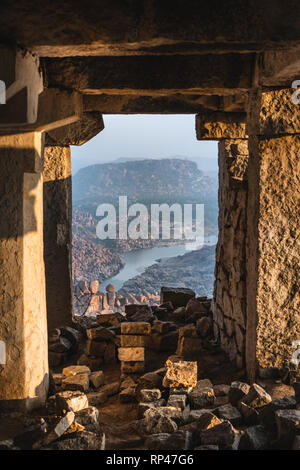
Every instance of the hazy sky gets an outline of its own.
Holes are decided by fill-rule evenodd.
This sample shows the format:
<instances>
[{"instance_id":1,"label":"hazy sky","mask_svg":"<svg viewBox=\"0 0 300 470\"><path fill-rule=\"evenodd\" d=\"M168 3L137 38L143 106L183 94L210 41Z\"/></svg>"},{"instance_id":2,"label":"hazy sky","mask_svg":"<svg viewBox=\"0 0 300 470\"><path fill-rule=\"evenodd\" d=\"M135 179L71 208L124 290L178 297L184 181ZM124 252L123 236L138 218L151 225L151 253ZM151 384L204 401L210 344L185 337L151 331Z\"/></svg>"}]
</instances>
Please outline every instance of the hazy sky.
<instances>
[{"instance_id":1,"label":"hazy sky","mask_svg":"<svg viewBox=\"0 0 300 470\"><path fill-rule=\"evenodd\" d=\"M217 142L196 141L195 128L195 115L103 115L105 129L85 145L77 147L73 146L71 151L73 175L81 168L92 164L110 162L120 158L167 158L177 156L199 159L199 167L207 171L217 170Z\"/></svg>"}]
</instances>

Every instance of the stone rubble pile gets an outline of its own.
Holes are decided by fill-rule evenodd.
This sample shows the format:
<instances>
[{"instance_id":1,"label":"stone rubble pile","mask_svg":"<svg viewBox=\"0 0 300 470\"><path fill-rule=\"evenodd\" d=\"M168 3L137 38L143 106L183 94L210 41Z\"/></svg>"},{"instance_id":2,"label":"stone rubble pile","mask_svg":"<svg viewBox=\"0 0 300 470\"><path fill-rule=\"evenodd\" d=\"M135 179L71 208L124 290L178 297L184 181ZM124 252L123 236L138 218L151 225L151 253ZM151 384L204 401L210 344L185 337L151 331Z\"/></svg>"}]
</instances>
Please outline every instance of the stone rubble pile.
<instances>
[{"instance_id":1,"label":"stone rubble pile","mask_svg":"<svg viewBox=\"0 0 300 470\"><path fill-rule=\"evenodd\" d=\"M105 433L99 419L99 411L97 407L105 402L109 396L116 395L119 391L119 382L105 384L103 371L92 372L88 367L84 366L73 365L63 368L62 373L52 375L55 385L55 393L47 399L47 413L43 417L39 416L25 417L25 430L12 440L0 442L0 449L39 449L72 450L105 450Z\"/></svg>"},{"instance_id":2,"label":"stone rubble pile","mask_svg":"<svg viewBox=\"0 0 300 470\"><path fill-rule=\"evenodd\" d=\"M165 373L161 382L152 380L145 383L146 387L139 390L140 402L138 406L139 428L140 435L145 439L145 447L149 450L249 450L276 449L300 449L300 381L294 382L295 397L291 396L273 400L263 387L256 383L251 385L236 381L230 385L222 384L215 385L208 379L197 380L197 363L185 361L180 356L176 355L168 358L165 365Z\"/></svg>"}]
</instances>

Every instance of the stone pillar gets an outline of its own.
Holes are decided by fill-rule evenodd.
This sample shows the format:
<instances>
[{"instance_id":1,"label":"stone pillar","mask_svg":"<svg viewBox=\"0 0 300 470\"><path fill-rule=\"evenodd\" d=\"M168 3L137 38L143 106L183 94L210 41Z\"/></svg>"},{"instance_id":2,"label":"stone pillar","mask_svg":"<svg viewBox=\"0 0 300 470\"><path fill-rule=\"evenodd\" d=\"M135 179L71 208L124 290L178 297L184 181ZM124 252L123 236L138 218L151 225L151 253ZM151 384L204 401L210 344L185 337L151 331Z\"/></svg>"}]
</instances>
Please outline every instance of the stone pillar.
<instances>
[{"instance_id":1,"label":"stone pillar","mask_svg":"<svg viewBox=\"0 0 300 470\"><path fill-rule=\"evenodd\" d=\"M293 341L300 339L300 297L299 293L300 277L300 209L300 105L292 103L292 90L258 91L251 96L248 128L249 132L249 148L247 230L247 318L246 359L248 376L254 381L258 368L266 368L275 367L280 369L291 360L293 352Z\"/></svg>"},{"instance_id":2,"label":"stone pillar","mask_svg":"<svg viewBox=\"0 0 300 470\"><path fill-rule=\"evenodd\" d=\"M215 336L219 339L222 347L228 354L230 359L235 361L239 368L243 367L245 354L246 306L246 274L245 270L246 254L245 246L246 242L247 171L248 161L248 140L231 140L227 139L219 141L219 235L216 250L216 257L214 297L212 304Z\"/></svg>"},{"instance_id":3,"label":"stone pillar","mask_svg":"<svg viewBox=\"0 0 300 470\"><path fill-rule=\"evenodd\" d=\"M72 324L72 307L73 295L72 272L72 190L70 146L46 146L44 160L44 249L46 280L47 314L48 326L49 330L58 327Z\"/></svg>"},{"instance_id":4,"label":"stone pillar","mask_svg":"<svg viewBox=\"0 0 300 470\"><path fill-rule=\"evenodd\" d=\"M48 387L48 366L45 279L43 252L43 191L42 168L42 134L37 132L22 133L0 136L0 243L0 290L1 294L0 309L0 339L5 343L6 357L0 375L0 405L6 409L12 404L15 408L19 405L28 409L41 404L46 398Z\"/></svg>"},{"instance_id":5,"label":"stone pillar","mask_svg":"<svg viewBox=\"0 0 300 470\"><path fill-rule=\"evenodd\" d=\"M219 140L219 217L218 221L219 233L216 254L214 297L212 303L212 307L214 322L214 334L231 360L235 362L239 369L245 366L246 308L246 247L247 213L247 192L248 138L246 131L246 114L242 112L206 112L196 116L196 132L198 140Z\"/></svg>"}]
</instances>

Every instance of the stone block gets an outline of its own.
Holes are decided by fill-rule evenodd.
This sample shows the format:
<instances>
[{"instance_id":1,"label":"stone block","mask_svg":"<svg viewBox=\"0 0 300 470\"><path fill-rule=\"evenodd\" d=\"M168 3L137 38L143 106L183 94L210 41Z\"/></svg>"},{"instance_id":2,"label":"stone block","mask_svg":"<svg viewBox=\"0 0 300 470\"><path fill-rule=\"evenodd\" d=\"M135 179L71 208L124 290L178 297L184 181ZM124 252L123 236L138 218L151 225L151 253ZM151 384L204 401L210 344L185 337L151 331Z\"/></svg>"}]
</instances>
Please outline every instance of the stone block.
<instances>
[{"instance_id":1,"label":"stone block","mask_svg":"<svg viewBox=\"0 0 300 470\"><path fill-rule=\"evenodd\" d=\"M109 340L114 341L115 336L116 336L114 332L112 330L100 326L100 327L88 329L86 330L87 338L93 340L97 339L101 339L109 341Z\"/></svg>"},{"instance_id":2,"label":"stone block","mask_svg":"<svg viewBox=\"0 0 300 470\"><path fill-rule=\"evenodd\" d=\"M170 328L171 323L166 321L166 322L158 320L157 320L153 322L153 328L157 333L162 334L168 333L168 332Z\"/></svg>"},{"instance_id":3,"label":"stone block","mask_svg":"<svg viewBox=\"0 0 300 470\"><path fill-rule=\"evenodd\" d=\"M79 411L75 413L75 421L79 424L83 426L87 431L97 431L99 428L99 412L97 408L93 406L90 406L86 408Z\"/></svg>"},{"instance_id":4,"label":"stone block","mask_svg":"<svg viewBox=\"0 0 300 470\"><path fill-rule=\"evenodd\" d=\"M243 401L244 397L249 393L250 387L247 383L236 381L235 381L231 383L231 384L229 392L229 400L232 405L235 406L240 400Z\"/></svg>"},{"instance_id":5,"label":"stone block","mask_svg":"<svg viewBox=\"0 0 300 470\"><path fill-rule=\"evenodd\" d=\"M151 333L151 327L150 323L144 322L125 322L121 324L121 334L128 335L150 335Z\"/></svg>"},{"instance_id":6,"label":"stone block","mask_svg":"<svg viewBox=\"0 0 300 470\"><path fill-rule=\"evenodd\" d=\"M145 349L142 347L120 347L122 348L118 348L118 357L120 361L127 362L137 362L144 361L145 359Z\"/></svg>"},{"instance_id":7,"label":"stone block","mask_svg":"<svg viewBox=\"0 0 300 470\"><path fill-rule=\"evenodd\" d=\"M185 358L189 358L193 357L201 352L202 348L202 342L200 338L196 337L186 337L184 336L178 340L178 344L176 353L184 357Z\"/></svg>"},{"instance_id":8,"label":"stone block","mask_svg":"<svg viewBox=\"0 0 300 470\"><path fill-rule=\"evenodd\" d=\"M56 423L52 425L50 429L48 431L43 440L43 445L46 446L60 437L67 431L74 421L75 417L75 415L73 411L69 411L62 417L56 420Z\"/></svg>"},{"instance_id":9,"label":"stone block","mask_svg":"<svg viewBox=\"0 0 300 470\"><path fill-rule=\"evenodd\" d=\"M212 387L206 387L198 386L198 384L197 384L190 393L189 396L190 401L192 410L193 409L199 409L214 405L215 401L215 396L214 391Z\"/></svg>"},{"instance_id":10,"label":"stone block","mask_svg":"<svg viewBox=\"0 0 300 470\"><path fill-rule=\"evenodd\" d=\"M253 384L250 388L250 389L247 395L242 400L245 404L254 408L257 408L262 407L266 405L272 401L271 397L262 387L257 384Z\"/></svg>"},{"instance_id":11,"label":"stone block","mask_svg":"<svg viewBox=\"0 0 300 470\"><path fill-rule=\"evenodd\" d=\"M65 390L78 390L84 392L88 391L89 387L89 376L90 375L82 373L84 374L80 374L73 376L68 377L63 380L62 384L62 388Z\"/></svg>"},{"instance_id":12,"label":"stone block","mask_svg":"<svg viewBox=\"0 0 300 470\"><path fill-rule=\"evenodd\" d=\"M198 319L196 323L196 327L197 333L201 338L205 338L210 334L212 330L213 322L212 318L208 317L203 317L199 319Z\"/></svg>"},{"instance_id":13,"label":"stone block","mask_svg":"<svg viewBox=\"0 0 300 470\"><path fill-rule=\"evenodd\" d=\"M152 333L149 339L148 348L157 351L165 352L163 351L173 351L176 349L178 340L178 331L172 331L164 335L162 335L158 333Z\"/></svg>"},{"instance_id":14,"label":"stone block","mask_svg":"<svg viewBox=\"0 0 300 470\"><path fill-rule=\"evenodd\" d=\"M104 376L103 371L95 371L97 372L92 372L90 376L90 382L94 388L99 388L100 386L104 384Z\"/></svg>"},{"instance_id":15,"label":"stone block","mask_svg":"<svg viewBox=\"0 0 300 470\"><path fill-rule=\"evenodd\" d=\"M181 360L177 360L173 361L169 359L166 362L166 373L163 380L163 386L176 389L177 388L185 388L189 389L195 386L197 382L197 362L190 362Z\"/></svg>"},{"instance_id":16,"label":"stone block","mask_svg":"<svg viewBox=\"0 0 300 470\"><path fill-rule=\"evenodd\" d=\"M87 395L85 393L78 391L63 391L65 392L60 392L56 394L55 398L57 411L60 413L67 411L71 411L76 412L86 408L89 406Z\"/></svg>"},{"instance_id":17,"label":"stone block","mask_svg":"<svg viewBox=\"0 0 300 470\"><path fill-rule=\"evenodd\" d=\"M277 426L278 440L279 438L280 442L284 447L291 448L294 441L296 435L300 433L300 410L279 410L275 412L275 418Z\"/></svg>"},{"instance_id":18,"label":"stone block","mask_svg":"<svg viewBox=\"0 0 300 470\"><path fill-rule=\"evenodd\" d=\"M227 420L231 422L234 426L241 424L242 420L242 416L238 409L229 403L219 407L215 410L213 411L223 420Z\"/></svg>"},{"instance_id":19,"label":"stone block","mask_svg":"<svg viewBox=\"0 0 300 470\"><path fill-rule=\"evenodd\" d=\"M239 446L239 450L266 450L270 447L271 439L270 435L267 429L262 425L258 425L252 426L246 428L241 438Z\"/></svg>"},{"instance_id":20,"label":"stone block","mask_svg":"<svg viewBox=\"0 0 300 470\"><path fill-rule=\"evenodd\" d=\"M132 347L146 347L149 341L149 336L141 335L128 335L122 334L120 338L121 340L121 347L127 347L125 348Z\"/></svg>"},{"instance_id":21,"label":"stone block","mask_svg":"<svg viewBox=\"0 0 300 470\"><path fill-rule=\"evenodd\" d=\"M187 401L187 397L185 394L181 395L176 394L174 395L171 394L169 397L167 404L167 406L176 407L174 408L179 408L182 410L184 410Z\"/></svg>"},{"instance_id":22,"label":"stone block","mask_svg":"<svg viewBox=\"0 0 300 470\"><path fill-rule=\"evenodd\" d=\"M111 364L116 362L116 351L115 344L113 343L108 343L105 350L104 355L104 363L107 364Z\"/></svg>"},{"instance_id":23,"label":"stone block","mask_svg":"<svg viewBox=\"0 0 300 470\"><path fill-rule=\"evenodd\" d=\"M91 340L89 339L86 344L86 348L85 351L87 355L98 357L104 357L105 350L107 345L107 342L105 341L99 341Z\"/></svg>"},{"instance_id":24,"label":"stone block","mask_svg":"<svg viewBox=\"0 0 300 470\"><path fill-rule=\"evenodd\" d=\"M72 365L74 366L70 366L63 368L62 373L64 377L69 377L74 376L80 374L86 374L90 375L91 374L91 370L87 366L83 365Z\"/></svg>"},{"instance_id":25,"label":"stone block","mask_svg":"<svg viewBox=\"0 0 300 470\"><path fill-rule=\"evenodd\" d=\"M107 393L105 390L101 390L101 387L99 390L94 392L90 392L87 394L88 400L88 402L90 406L94 406L96 407L103 404L107 401L108 397Z\"/></svg>"},{"instance_id":26,"label":"stone block","mask_svg":"<svg viewBox=\"0 0 300 470\"><path fill-rule=\"evenodd\" d=\"M225 421L206 430L200 432L201 441L202 445L216 445L222 450L237 450L239 445L240 436L236 429L233 427L229 421Z\"/></svg>"},{"instance_id":27,"label":"stone block","mask_svg":"<svg viewBox=\"0 0 300 470\"><path fill-rule=\"evenodd\" d=\"M131 403L136 401L136 388L134 387L129 387L122 390L119 395L120 401L122 403Z\"/></svg>"},{"instance_id":28,"label":"stone block","mask_svg":"<svg viewBox=\"0 0 300 470\"><path fill-rule=\"evenodd\" d=\"M190 337L197 338L197 333L195 325L192 323L179 328L179 332L178 336L180 340L183 337Z\"/></svg>"},{"instance_id":29,"label":"stone block","mask_svg":"<svg viewBox=\"0 0 300 470\"><path fill-rule=\"evenodd\" d=\"M126 362L122 361L121 364L121 374L133 374L140 373L144 372L145 367L145 363L142 361L136 362L132 361L130 362Z\"/></svg>"},{"instance_id":30,"label":"stone block","mask_svg":"<svg viewBox=\"0 0 300 470\"><path fill-rule=\"evenodd\" d=\"M69 437L58 441L54 443L53 448L56 450L97 450L97 451L101 450L105 450L105 434L99 431L96 433L84 430L81 432L77 432L69 435Z\"/></svg>"},{"instance_id":31,"label":"stone block","mask_svg":"<svg viewBox=\"0 0 300 470\"><path fill-rule=\"evenodd\" d=\"M139 392L140 398L142 402L147 403L156 402L156 401L161 399L161 393L160 389L141 389Z\"/></svg>"},{"instance_id":32,"label":"stone block","mask_svg":"<svg viewBox=\"0 0 300 470\"><path fill-rule=\"evenodd\" d=\"M171 301L175 309L179 307L185 307L190 299L193 299L195 296L195 292L190 289L182 288L162 287L161 290L160 298L160 302L161 304Z\"/></svg>"}]
</instances>

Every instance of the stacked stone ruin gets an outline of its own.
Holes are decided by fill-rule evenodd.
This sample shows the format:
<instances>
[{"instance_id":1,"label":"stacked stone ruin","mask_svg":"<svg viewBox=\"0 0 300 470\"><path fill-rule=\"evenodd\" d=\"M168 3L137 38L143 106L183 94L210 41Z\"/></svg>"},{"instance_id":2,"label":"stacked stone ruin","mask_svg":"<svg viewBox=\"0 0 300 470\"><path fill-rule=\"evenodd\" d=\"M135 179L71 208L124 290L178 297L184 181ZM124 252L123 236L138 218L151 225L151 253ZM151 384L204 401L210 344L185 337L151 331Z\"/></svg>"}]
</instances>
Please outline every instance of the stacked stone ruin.
<instances>
[{"instance_id":1,"label":"stacked stone ruin","mask_svg":"<svg viewBox=\"0 0 300 470\"><path fill-rule=\"evenodd\" d=\"M143 372L145 367L145 351L151 331L151 327L150 323L142 322L123 322L121 325L121 346L118 350L118 357L121 363L121 374L139 374Z\"/></svg>"}]
</instances>

